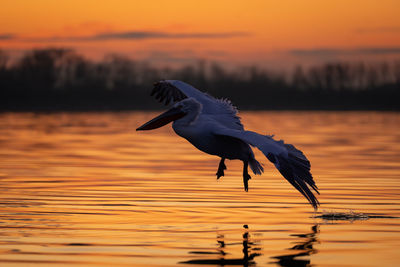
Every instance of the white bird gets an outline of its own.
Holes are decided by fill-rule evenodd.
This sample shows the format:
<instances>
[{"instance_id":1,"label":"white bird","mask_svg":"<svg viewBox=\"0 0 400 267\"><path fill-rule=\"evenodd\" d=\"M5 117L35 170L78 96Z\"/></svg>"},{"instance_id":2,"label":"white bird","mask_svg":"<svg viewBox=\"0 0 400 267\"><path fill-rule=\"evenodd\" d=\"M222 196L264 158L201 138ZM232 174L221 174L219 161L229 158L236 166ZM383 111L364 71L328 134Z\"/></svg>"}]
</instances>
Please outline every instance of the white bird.
<instances>
[{"instance_id":1,"label":"white bird","mask_svg":"<svg viewBox=\"0 0 400 267\"><path fill-rule=\"evenodd\" d=\"M252 178L248 173L248 165L255 175L261 175L264 170L262 166L256 159L250 146L257 147L279 171L310 203L316 210L319 203L310 188L319 194L317 187L310 172L310 163L303 153L290 144L286 144L281 140L276 142L271 135L262 135L255 132L245 130L237 114L238 112L228 99L217 99L200 91L188 84L177 80L164 80L154 84L154 88L151 95L155 95L156 99L168 105L170 102L174 103L172 108L141 126L135 130L152 130L163 126L173 121L172 126L176 134L186 139L197 148L203 152L221 157L217 173L217 179L224 175L225 166L224 159L238 159L243 161L243 175L244 189L248 192L248 180Z\"/></svg>"}]
</instances>

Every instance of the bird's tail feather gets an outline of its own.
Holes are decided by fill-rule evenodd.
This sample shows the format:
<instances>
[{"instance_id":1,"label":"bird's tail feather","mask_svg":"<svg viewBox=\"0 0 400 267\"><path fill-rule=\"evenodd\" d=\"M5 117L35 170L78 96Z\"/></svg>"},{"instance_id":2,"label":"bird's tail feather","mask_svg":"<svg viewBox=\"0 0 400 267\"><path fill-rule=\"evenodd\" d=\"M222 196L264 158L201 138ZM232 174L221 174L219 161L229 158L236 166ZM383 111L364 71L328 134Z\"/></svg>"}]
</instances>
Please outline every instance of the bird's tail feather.
<instances>
[{"instance_id":1,"label":"bird's tail feather","mask_svg":"<svg viewBox=\"0 0 400 267\"><path fill-rule=\"evenodd\" d=\"M252 169L253 173L257 175L261 175L264 171L264 169L260 163L254 158L251 158L249 161L250 168Z\"/></svg>"},{"instance_id":2,"label":"bird's tail feather","mask_svg":"<svg viewBox=\"0 0 400 267\"><path fill-rule=\"evenodd\" d=\"M303 153L292 145L288 144L281 143L286 147L288 154L287 158L279 155L267 154L267 158L272 162L273 162L281 174L307 199L314 208L315 210L319 207L319 202L310 189L311 187L319 195L318 189L310 171L310 163Z\"/></svg>"}]
</instances>

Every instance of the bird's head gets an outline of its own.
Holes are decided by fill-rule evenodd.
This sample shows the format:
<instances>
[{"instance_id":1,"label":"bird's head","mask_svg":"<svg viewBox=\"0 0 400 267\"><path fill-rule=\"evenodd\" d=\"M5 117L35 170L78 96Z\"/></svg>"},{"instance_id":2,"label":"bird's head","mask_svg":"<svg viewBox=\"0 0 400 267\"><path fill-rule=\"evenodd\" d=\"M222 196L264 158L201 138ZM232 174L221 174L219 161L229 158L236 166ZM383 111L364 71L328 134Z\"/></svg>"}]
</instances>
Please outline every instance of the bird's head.
<instances>
[{"instance_id":1,"label":"bird's head","mask_svg":"<svg viewBox=\"0 0 400 267\"><path fill-rule=\"evenodd\" d=\"M170 109L149 121L136 129L137 131L144 130L150 130L159 128L173 121L179 120L185 118L186 123L190 123L196 120L202 109L202 105L198 101L193 98L187 98L174 104Z\"/></svg>"}]
</instances>

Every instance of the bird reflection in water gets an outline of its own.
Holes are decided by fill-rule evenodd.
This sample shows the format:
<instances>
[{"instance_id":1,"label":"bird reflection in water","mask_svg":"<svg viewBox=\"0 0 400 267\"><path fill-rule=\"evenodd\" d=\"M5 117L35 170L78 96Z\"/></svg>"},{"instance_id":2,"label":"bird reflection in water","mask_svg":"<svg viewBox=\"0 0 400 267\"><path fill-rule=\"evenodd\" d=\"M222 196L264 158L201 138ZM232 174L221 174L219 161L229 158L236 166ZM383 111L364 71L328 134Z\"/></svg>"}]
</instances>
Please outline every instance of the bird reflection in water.
<instances>
[{"instance_id":1,"label":"bird reflection in water","mask_svg":"<svg viewBox=\"0 0 400 267\"><path fill-rule=\"evenodd\" d=\"M319 242L318 241L317 237L319 233L319 225L317 224L311 227L312 232L305 234L296 234L290 235L297 237L306 239L303 241L298 243L294 246L288 249L291 250L298 251L302 251L294 254L278 256L270 257L276 259L278 261L272 262L281 266L295 266L302 267L311 266L310 259L298 259L298 257L310 256L310 255L318 253L316 252L318 251L314 248L314 244Z\"/></svg>"},{"instance_id":2,"label":"bird reflection in water","mask_svg":"<svg viewBox=\"0 0 400 267\"><path fill-rule=\"evenodd\" d=\"M263 255L259 252L261 249L260 242L256 240L251 240L247 225L244 225L245 232L243 234L243 239L242 243L243 249L243 258L226 259L226 255L228 255L227 246L238 245L241 243L226 243L222 234L217 236L218 248L216 252L194 251L188 252L191 254L215 254L219 257L215 259L198 259L181 262L179 263L186 264L209 265L218 265L222 266L229 265L233 265L252 266L256 264L254 258ZM296 245L287 249L290 250L299 251L298 253L271 257L272 258L278 260L274 262L269 262L272 264L277 264L280 266L295 266L302 267L311 266L311 262L310 259L299 259L299 257L309 256L318 252L314 247L314 243L318 243L319 225L317 224L311 227L311 232L304 234L293 234L292 236L300 238L305 240L296 243Z\"/></svg>"},{"instance_id":3,"label":"bird reflection in water","mask_svg":"<svg viewBox=\"0 0 400 267\"><path fill-rule=\"evenodd\" d=\"M258 253L261 249L258 241L251 241L247 225L244 225L243 241L240 243L226 243L224 239L224 235L222 234L217 235L217 239L218 247L217 252L191 251L190 254L217 254L219 258L213 259L200 259L185 261L179 263L186 264L211 265L222 265L220 266L229 265L234 265L251 266L255 265L254 258L263 254ZM238 245L242 243L243 249L243 258L237 258L227 259L226 256L230 253L226 252L228 246Z\"/></svg>"}]
</instances>

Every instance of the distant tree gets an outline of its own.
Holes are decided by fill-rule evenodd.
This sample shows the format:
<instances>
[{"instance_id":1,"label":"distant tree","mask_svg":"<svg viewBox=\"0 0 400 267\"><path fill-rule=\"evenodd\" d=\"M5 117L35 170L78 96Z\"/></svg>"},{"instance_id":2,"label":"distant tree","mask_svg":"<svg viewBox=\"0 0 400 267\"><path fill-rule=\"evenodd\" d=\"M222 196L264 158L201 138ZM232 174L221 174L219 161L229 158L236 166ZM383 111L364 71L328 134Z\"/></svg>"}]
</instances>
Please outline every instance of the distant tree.
<instances>
[{"instance_id":1,"label":"distant tree","mask_svg":"<svg viewBox=\"0 0 400 267\"><path fill-rule=\"evenodd\" d=\"M1 50L0 51L0 71L4 71L6 69L9 58L8 54L5 52Z\"/></svg>"},{"instance_id":2,"label":"distant tree","mask_svg":"<svg viewBox=\"0 0 400 267\"><path fill-rule=\"evenodd\" d=\"M400 62L367 63L333 62L306 68L298 66L288 75L272 72L256 66L227 67L216 62L199 61L192 65L188 65L177 68L157 68L148 63L135 61L122 55L112 54L106 56L100 61L92 61L69 49L48 48L50 49L38 49L26 52L22 57L14 62L10 62L8 54L0 49L0 108L5 107L17 108L19 102L20 107L50 108L92 108L97 109L110 108L161 108L149 95L153 83L162 79L176 79L185 81L217 97L228 97L239 107L256 109L265 108L350 108L354 107L392 109L399 109L396 99L400 98Z\"/></svg>"},{"instance_id":3,"label":"distant tree","mask_svg":"<svg viewBox=\"0 0 400 267\"><path fill-rule=\"evenodd\" d=\"M395 83L397 86L398 87L396 88L400 88L400 61L397 61L394 65L394 73ZM399 91L400 89L398 89Z\"/></svg>"},{"instance_id":4,"label":"distant tree","mask_svg":"<svg viewBox=\"0 0 400 267\"><path fill-rule=\"evenodd\" d=\"M296 66L296 67L293 73L291 83L292 87L297 88L303 91L309 89L308 79L305 74L303 69L302 66Z\"/></svg>"},{"instance_id":5,"label":"distant tree","mask_svg":"<svg viewBox=\"0 0 400 267\"><path fill-rule=\"evenodd\" d=\"M59 70L63 64L63 59L72 52L72 50L66 49L40 49L27 52L17 64L16 68L18 73L17 75L20 77L19 82L23 84L23 88L34 90L36 92L46 92L51 91L55 87Z\"/></svg>"},{"instance_id":6,"label":"distant tree","mask_svg":"<svg viewBox=\"0 0 400 267\"><path fill-rule=\"evenodd\" d=\"M8 84L10 81L9 74L7 68L9 57L5 51L0 50L0 94L4 94L5 91L8 90Z\"/></svg>"}]
</instances>

